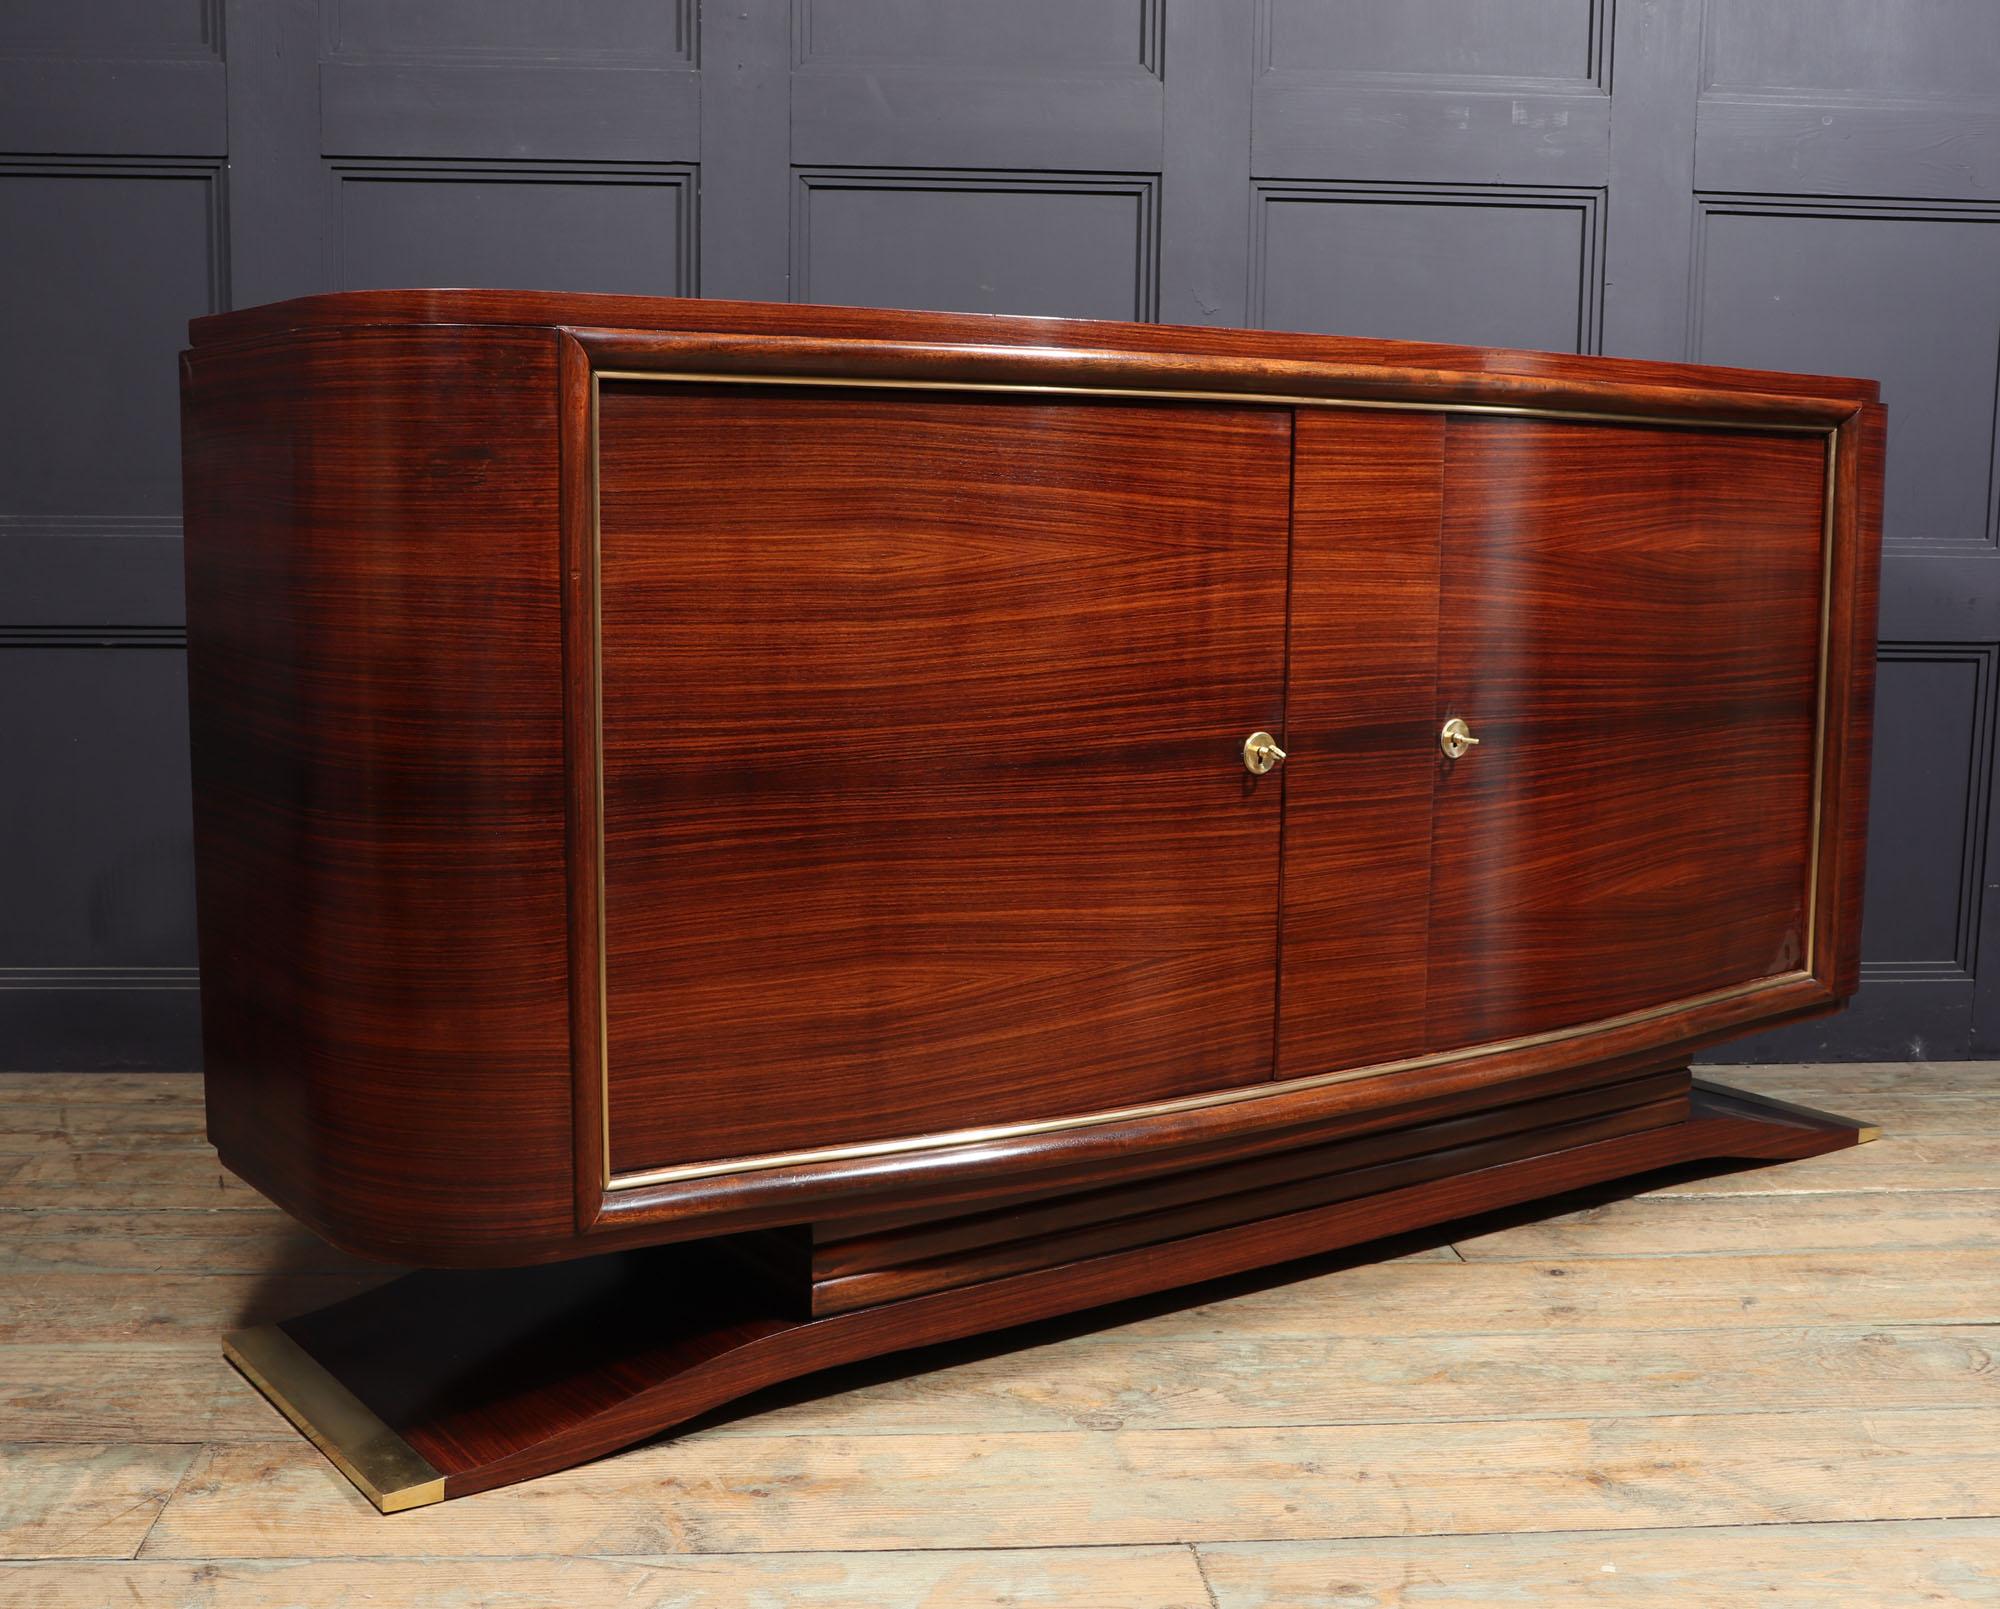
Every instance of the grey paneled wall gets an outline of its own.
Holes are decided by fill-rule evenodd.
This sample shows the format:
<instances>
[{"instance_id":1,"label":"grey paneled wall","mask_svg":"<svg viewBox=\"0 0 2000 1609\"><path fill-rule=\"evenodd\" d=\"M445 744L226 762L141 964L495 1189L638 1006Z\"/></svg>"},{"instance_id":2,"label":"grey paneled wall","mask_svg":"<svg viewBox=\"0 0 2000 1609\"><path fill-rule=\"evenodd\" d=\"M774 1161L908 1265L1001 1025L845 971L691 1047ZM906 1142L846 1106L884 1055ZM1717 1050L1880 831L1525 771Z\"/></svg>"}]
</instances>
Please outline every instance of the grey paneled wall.
<instances>
[{"instance_id":1,"label":"grey paneled wall","mask_svg":"<svg viewBox=\"0 0 2000 1609\"><path fill-rule=\"evenodd\" d=\"M0 9L0 756L0 1065L188 1065L198 1051L180 575L176 357L187 318L229 305L224 73L219 6L151 0L15 0Z\"/></svg>"},{"instance_id":2,"label":"grey paneled wall","mask_svg":"<svg viewBox=\"0 0 2000 1609\"><path fill-rule=\"evenodd\" d=\"M1893 403L1880 739L1864 997L1851 1015L1764 1040L1751 1054L1962 1054L2000 1044L2000 956L1986 878L2000 619L1996 364L2000 364L2000 12L1987 0L747 0L703 8L693 0L12 0L0 10L0 441L0 731L10 764L1 798L0 1064L191 1066L196 1045L178 571L174 354L190 314L329 288L444 283L767 297L1286 327L1877 374Z\"/></svg>"}]
</instances>

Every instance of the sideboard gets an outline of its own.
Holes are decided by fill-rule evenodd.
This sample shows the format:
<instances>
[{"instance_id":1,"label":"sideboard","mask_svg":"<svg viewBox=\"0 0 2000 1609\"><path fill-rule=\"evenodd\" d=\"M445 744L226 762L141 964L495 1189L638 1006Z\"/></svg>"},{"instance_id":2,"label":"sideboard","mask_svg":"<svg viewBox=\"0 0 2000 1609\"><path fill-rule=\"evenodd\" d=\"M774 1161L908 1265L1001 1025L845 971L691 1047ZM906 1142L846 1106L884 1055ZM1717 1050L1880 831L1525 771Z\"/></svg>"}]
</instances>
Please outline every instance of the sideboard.
<instances>
[{"instance_id":1,"label":"sideboard","mask_svg":"<svg viewBox=\"0 0 2000 1609\"><path fill-rule=\"evenodd\" d=\"M606 296L411 290L332 294L196 320L182 365L189 661L208 1129L225 1164L335 1245L423 1270L328 1309L228 1338L228 1355L385 1510L480 1490L612 1451L772 1381L878 1353L1069 1312L1695 1160L1792 1158L1862 1142L1869 1129L1692 1079L1690 1054L1744 1031L1835 1009L1856 989L1884 432L1872 382L1596 358L1243 331Z\"/></svg>"}]
</instances>

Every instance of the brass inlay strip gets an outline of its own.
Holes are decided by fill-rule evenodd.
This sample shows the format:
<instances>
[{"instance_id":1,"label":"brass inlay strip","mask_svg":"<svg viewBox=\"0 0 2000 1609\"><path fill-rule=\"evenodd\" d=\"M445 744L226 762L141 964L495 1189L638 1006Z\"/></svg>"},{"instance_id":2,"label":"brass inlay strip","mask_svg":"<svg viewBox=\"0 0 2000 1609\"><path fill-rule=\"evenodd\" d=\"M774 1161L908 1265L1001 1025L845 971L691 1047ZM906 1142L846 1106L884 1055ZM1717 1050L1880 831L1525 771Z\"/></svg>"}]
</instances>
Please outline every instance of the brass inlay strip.
<instances>
[{"instance_id":1,"label":"brass inlay strip","mask_svg":"<svg viewBox=\"0 0 2000 1609\"><path fill-rule=\"evenodd\" d=\"M1804 970L1812 972L1815 958L1823 767L1830 653L1831 610L1835 549L1835 500L1837 488L1836 467L1839 437L1837 428L1826 433L1822 530L1822 568L1812 765L1804 957Z\"/></svg>"},{"instance_id":2,"label":"brass inlay strip","mask_svg":"<svg viewBox=\"0 0 2000 1609\"><path fill-rule=\"evenodd\" d=\"M384 1514L441 1502L445 1496L443 1475L280 1328L273 1325L234 1332L223 1338L223 1355L280 1411Z\"/></svg>"},{"instance_id":3,"label":"brass inlay strip","mask_svg":"<svg viewBox=\"0 0 2000 1609\"><path fill-rule=\"evenodd\" d=\"M601 1182L608 1193L667 1183L824 1163L956 1148L1198 1110L1466 1061L1603 1033L1811 979L1818 890L1818 842L1822 784L1834 529L1834 454L1838 425L1647 415L1520 405L1411 401L1176 389L659 370L592 369L589 407L591 509L589 575L595 636L591 647L597 804L596 838L600 1036ZM1827 439L1820 622L1805 918L1804 967L1643 1009L1503 1041L1492 1041L1385 1063L1076 1115L792 1151L696 1162L620 1174L611 1171L603 762L599 401L604 380L673 384L721 384L1022 394L1508 416L1673 428L1817 434Z\"/></svg>"},{"instance_id":4,"label":"brass inlay strip","mask_svg":"<svg viewBox=\"0 0 2000 1609\"><path fill-rule=\"evenodd\" d=\"M1833 427L1811 422L1650 415L1582 409L1561 409L1530 405L1331 397L1272 393L957 380L929 380L690 371L593 369L593 390L601 380L851 389L890 389L1101 397L1143 400L1185 400L1224 403L1396 411L1440 412L1529 417L1601 423L1630 423L1665 428L1725 429L1760 433L1775 431L1827 435Z\"/></svg>"},{"instance_id":5,"label":"brass inlay strip","mask_svg":"<svg viewBox=\"0 0 2000 1609\"><path fill-rule=\"evenodd\" d=\"M612 1189L609 1072L607 931L605 874L605 813L602 642L601 514L599 432L600 387L593 373L589 393L589 462L591 555L587 571L591 593L592 640L590 657L594 767L596 896L598 1059L600 1082L600 1184Z\"/></svg>"}]
</instances>

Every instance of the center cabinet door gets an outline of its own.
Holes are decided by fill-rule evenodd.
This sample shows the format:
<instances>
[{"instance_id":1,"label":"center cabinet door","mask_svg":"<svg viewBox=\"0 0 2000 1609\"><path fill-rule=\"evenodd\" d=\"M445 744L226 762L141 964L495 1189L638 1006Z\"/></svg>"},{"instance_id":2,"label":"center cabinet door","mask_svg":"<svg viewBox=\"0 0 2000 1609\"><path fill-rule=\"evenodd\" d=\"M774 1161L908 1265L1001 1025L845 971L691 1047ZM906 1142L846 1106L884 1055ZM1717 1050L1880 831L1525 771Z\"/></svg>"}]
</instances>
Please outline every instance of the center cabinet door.
<instances>
[{"instance_id":1,"label":"center cabinet door","mask_svg":"<svg viewBox=\"0 0 2000 1609\"><path fill-rule=\"evenodd\" d=\"M606 380L599 413L602 806L608 1124L613 1175L1067 1116L1252 1083L1272 1073L1282 772L1253 779L1241 759L1248 733L1283 730L1291 415L1281 408Z\"/></svg>"}]
</instances>

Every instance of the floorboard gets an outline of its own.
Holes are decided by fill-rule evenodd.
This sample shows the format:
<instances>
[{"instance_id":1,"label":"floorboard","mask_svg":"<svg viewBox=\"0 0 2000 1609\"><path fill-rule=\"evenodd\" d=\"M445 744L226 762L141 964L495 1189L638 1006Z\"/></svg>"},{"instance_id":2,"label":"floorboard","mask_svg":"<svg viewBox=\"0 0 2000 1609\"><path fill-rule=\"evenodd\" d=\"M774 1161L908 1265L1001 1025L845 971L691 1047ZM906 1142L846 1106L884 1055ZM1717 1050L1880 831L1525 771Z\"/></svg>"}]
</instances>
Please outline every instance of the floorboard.
<instances>
[{"instance_id":1,"label":"floorboard","mask_svg":"<svg viewBox=\"0 0 2000 1609\"><path fill-rule=\"evenodd\" d=\"M290 1314L392 1276L317 1243L222 1170L202 1139L198 1080L170 1075L0 1076L0 1609L421 1603L443 1609L613 1603L627 1606L1074 1605L1236 1609L1587 1605L1874 1609L2000 1600L2000 1064L1727 1068L1724 1082L1882 1123L1882 1143L1782 1168L1670 1177L1449 1227L1370 1263L1346 1254L783 1387L670 1440L542 1481L384 1519L220 1361L217 1331Z\"/></svg>"}]
</instances>

